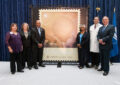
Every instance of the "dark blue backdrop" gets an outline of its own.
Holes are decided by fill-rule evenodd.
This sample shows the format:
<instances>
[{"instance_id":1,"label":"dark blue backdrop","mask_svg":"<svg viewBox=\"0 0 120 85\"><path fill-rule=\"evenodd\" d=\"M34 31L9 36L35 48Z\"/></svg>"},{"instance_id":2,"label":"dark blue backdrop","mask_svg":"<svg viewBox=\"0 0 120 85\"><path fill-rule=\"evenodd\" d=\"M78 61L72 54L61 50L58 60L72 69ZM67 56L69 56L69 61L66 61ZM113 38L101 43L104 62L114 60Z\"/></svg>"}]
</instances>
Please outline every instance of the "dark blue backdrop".
<instances>
[{"instance_id":1,"label":"dark blue backdrop","mask_svg":"<svg viewBox=\"0 0 120 85\"><path fill-rule=\"evenodd\" d=\"M120 0L0 0L0 60L4 61L9 60L9 56L8 51L5 45L5 35L9 30L10 24L13 22L17 23L20 29L20 25L24 22L30 22L29 17L30 10L29 7L30 5L44 7L56 7L60 6L67 7L84 7L89 6L89 25L93 24L93 17L97 15L96 11L96 7L100 7L101 9L100 13L99 11L100 22L102 18L102 17L106 15L107 16L110 18L110 23L112 23L113 11L114 6L116 8L117 20L118 37L119 44L120 42L120 4ZM120 63L120 54L116 57L112 59L115 61L119 61ZM119 45L119 50L120 48L120 43ZM120 53L120 49L119 52Z\"/></svg>"}]
</instances>

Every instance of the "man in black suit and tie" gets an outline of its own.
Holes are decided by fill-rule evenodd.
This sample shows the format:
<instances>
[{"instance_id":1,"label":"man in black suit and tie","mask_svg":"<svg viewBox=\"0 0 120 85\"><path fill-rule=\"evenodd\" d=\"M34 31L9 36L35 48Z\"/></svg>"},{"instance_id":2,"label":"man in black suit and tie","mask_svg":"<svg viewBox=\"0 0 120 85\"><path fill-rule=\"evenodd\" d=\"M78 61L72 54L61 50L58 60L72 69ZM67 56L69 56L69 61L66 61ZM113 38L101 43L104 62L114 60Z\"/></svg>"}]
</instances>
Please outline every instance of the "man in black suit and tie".
<instances>
[{"instance_id":1,"label":"man in black suit and tie","mask_svg":"<svg viewBox=\"0 0 120 85\"><path fill-rule=\"evenodd\" d=\"M115 30L114 26L113 25L109 25L109 18L106 16L104 16L102 20L103 24L103 25L99 30L97 37L99 42L99 46L101 59L101 68L97 71L104 71L103 75L105 76L108 75L109 71L109 58L110 54L109 56L110 52L110 51L112 47L112 40Z\"/></svg>"},{"instance_id":2,"label":"man in black suit and tie","mask_svg":"<svg viewBox=\"0 0 120 85\"><path fill-rule=\"evenodd\" d=\"M32 29L32 45L33 59L33 65L35 69L38 69L37 63L37 59L39 62L39 66L44 67L45 67L42 63L43 52L45 37L45 31L42 27L41 29L41 25L40 20L36 20L36 27Z\"/></svg>"}]
</instances>

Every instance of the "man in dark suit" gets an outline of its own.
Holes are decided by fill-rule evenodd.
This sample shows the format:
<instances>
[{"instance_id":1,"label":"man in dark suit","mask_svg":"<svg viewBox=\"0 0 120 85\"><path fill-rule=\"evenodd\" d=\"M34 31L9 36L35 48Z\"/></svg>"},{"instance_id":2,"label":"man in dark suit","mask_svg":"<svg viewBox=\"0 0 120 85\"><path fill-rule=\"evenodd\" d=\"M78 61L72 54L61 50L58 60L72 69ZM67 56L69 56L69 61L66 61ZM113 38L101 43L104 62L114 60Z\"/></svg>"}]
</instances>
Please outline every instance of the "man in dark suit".
<instances>
[{"instance_id":1,"label":"man in dark suit","mask_svg":"<svg viewBox=\"0 0 120 85\"><path fill-rule=\"evenodd\" d=\"M41 24L39 20L36 20L36 27L32 29L32 44L33 58L33 65L35 69L38 69L37 63L37 59L39 62L39 66L44 67L45 67L42 63L43 52L45 37L45 31L42 27L41 29Z\"/></svg>"},{"instance_id":2,"label":"man in dark suit","mask_svg":"<svg viewBox=\"0 0 120 85\"><path fill-rule=\"evenodd\" d=\"M109 18L106 16L104 16L102 21L103 23L103 25L99 30L97 37L99 42L99 46L101 59L101 68L97 71L104 71L103 75L105 76L108 75L109 71L109 58L110 54L109 56L110 52L110 51L112 47L112 38L114 34L115 30L113 25L109 25Z\"/></svg>"}]
</instances>

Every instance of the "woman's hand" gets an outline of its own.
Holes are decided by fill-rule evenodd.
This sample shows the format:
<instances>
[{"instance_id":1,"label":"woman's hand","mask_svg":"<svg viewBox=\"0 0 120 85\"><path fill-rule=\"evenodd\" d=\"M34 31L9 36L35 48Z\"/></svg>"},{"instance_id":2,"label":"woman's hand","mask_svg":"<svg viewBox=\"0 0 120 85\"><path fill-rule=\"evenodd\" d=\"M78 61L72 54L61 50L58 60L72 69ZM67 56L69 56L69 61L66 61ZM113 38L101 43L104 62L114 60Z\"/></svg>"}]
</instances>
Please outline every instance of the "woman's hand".
<instances>
[{"instance_id":1,"label":"woman's hand","mask_svg":"<svg viewBox=\"0 0 120 85\"><path fill-rule=\"evenodd\" d=\"M77 47L80 47L80 44L77 44Z\"/></svg>"},{"instance_id":2,"label":"woman's hand","mask_svg":"<svg viewBox=\"0 0 120 85\"><path fill-rule=\"evenodd\" d=\"M82 48L80 44L77 44L77 47Z\"/></svg>"},{"instance_id":3,"label":"woman's hand","mask_svg":"<svg viewBox=\"0 0 120 85\"><path fill-rule=\"evenodd\" d=\"M13 49L9 46L8 45L8 49L10 53L13 53Z\"/></svg>"},{"instance_id":4,"label":"woman's hand","mask_svg":"<svg viewBox=\"0 0 120 85\"><path fill-rule=\"evenodd\" d=\"M20 51L23 51L23 47L22 45L22 50Z\"/></svg>"}]
</instances>

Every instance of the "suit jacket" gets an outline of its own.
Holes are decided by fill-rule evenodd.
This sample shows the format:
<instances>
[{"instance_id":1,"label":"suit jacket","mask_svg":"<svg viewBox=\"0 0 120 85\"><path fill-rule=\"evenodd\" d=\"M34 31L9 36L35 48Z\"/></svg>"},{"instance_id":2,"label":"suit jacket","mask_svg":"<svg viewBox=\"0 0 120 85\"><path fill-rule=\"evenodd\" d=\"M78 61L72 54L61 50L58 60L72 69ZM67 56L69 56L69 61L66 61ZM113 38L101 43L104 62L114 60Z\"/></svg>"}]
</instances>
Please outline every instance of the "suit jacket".
<instances>
[{"instance_id":1,"label":"suit jacket","mask_svg":"<svg viewBox=\"0 0 120 85\"><path fill-rule=\"evenodd\" d=\"M81 44L80 41L80 31L77 35L77 39L76 40L77 44L80 44L82 48L82 49L87 50L89 50L89 33L87 32L84 33L82 37Z\"/></svg>"},{"instance_id":2,"label":"suit jacket","mask_svg":"<svg viewBox=\"0 0 120 85\"><path fill-rule=\"evenodd\" d=\"M28 37L26 38L23 31L22 30L20 31L21 39L23 44L23 48L26 47L31 47L32 46L32 42L31 31L29 29L28 33Z\"/></svg>"},{"instance_id":3,"label":"suit jacket","mask_svg":"<svg viewBox=\"0 0 120 85\"><path fill-rule=\"evenodd\" d=\"M32 46L37 47L38 47L38 43L42 43L44 46L45 36L45 30L44 29L40 27L41 31L41 35L40 36L37 28L33 28L32 31Z\"/></svg>"},{"instance_id":4,"label":"suit jacket","mask_svg":"<svg viewBox=\"0 0 120 85\"><path fill-rule=\"evenodd\" d=\"M104 31L102 31L104 27L103 25L99 30L97 37L98 41L100 39L104 40L102 41L106 43L105 45L99 44L99 48L102 49L109 49L109 51L112 47L112 40L115 30L114 26L112 25L108 25Z\"/></svg>"}]
</instances>

